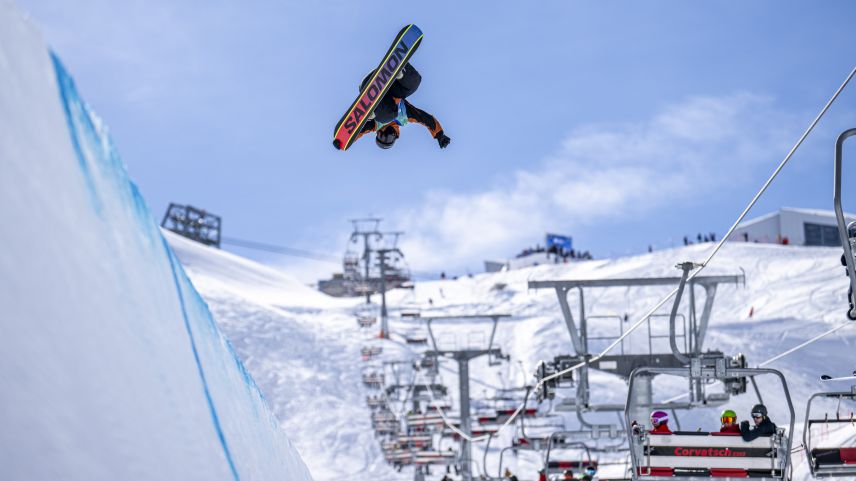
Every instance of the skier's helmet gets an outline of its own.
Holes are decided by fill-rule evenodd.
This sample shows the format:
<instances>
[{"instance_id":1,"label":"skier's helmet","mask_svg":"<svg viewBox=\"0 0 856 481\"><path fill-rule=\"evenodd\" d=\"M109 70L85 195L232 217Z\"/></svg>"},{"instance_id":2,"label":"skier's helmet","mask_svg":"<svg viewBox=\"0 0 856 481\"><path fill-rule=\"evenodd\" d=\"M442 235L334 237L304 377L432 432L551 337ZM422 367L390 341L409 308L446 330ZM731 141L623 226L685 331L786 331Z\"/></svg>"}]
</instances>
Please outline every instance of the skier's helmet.
<instances>
[{"instance_id":1,"label":"skier's helmet","mask_svg":"<svg viewBox=\"0 0 856 481\"><path fill-rule=\"evenodd\" d=\"M731 424L736 422L737 418L735 411L727 409L722 412L721 416L721 420L722 424Z\"/></svg>"},{"instance_id":2,"label":"skier's helmet","mask_svg":"<svg viewBox=\"0 0 856 481\"><path fill-rule=\"evenodd\" d=\"M767 408L762 404L756 404L752 409L751 414L753 418L760 417L767 417L768 411L767 413Z\"/></svg>"},{"instance_id":3,"label":"skier's helmet","mask_svg":"<svg viewBox=\"0 0 856 481\"><path fill-rule=\"evenodd\" d=\"M585 468L585 473L590 476L593 476L597 471L596 467L590 465Z\"/></svg>"},{"instance_id":4,"label":"skier's helmet","mask_svg":"<svg viewBox=\"0 0 856 481\"><path fill-rule=\"evenodd\" d=\"M651 413L651 422L654 427L664 424L668 423L668 414L664 411L658 410Z\"/></svg>"},{"instance_id":5,"label":"skier's helmet","mask_svg":"<svg viewBox=\"0 0 856 481\"><path fill-rule=\"evenodd\" d=\"M376 138L376 143L380 148L384 149L388 149L392 147L398 137L396 130L390 126L387 126L377 131Z\"/></svg>"}]
</instances>

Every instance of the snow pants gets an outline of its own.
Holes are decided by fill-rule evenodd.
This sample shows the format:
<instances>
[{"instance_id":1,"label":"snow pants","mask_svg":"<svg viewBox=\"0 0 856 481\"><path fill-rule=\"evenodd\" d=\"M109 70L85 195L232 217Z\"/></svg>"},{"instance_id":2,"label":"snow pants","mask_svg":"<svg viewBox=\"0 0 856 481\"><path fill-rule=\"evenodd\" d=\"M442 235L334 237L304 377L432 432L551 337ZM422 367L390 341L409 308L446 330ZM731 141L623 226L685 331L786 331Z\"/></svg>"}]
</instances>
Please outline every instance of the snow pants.
<instances>
[{"instance_id":1,"label":"snow pants","mask_svg":"<svg viewBox=\"0 0 856 481\"><path fill-rule=\"evenodd\" d=\"M421 76L415 68L411 64L407 64L403 70L403 78L395 80L386 94L379 102L374 111L375 115L375 120L380 123L389 123L397 117L398 111L398 107L394 100L407 98L417 90L421 82Z\"/></svg>"}]
</instances>

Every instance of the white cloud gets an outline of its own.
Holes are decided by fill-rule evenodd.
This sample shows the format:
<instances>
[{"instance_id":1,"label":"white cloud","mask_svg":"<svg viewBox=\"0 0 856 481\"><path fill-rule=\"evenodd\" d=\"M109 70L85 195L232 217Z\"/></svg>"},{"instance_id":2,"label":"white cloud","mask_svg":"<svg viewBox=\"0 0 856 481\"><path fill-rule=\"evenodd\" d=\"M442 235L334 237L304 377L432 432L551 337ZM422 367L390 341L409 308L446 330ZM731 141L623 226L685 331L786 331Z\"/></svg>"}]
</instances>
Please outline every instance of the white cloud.
<instances>
[{"instance_id":1,"label":"white cloud","mask_svg":"<svg viewBox=\"0 0 856 481\"><path fill-rule=\"evenodd\" d=\"M435 270L476 266L483 259L504 258L526 246L546 231L566 231L604 219L619 220L628 216L655 215L658 208L704 193L715 193L745 177L755 165L772 163L783 153L794 131L788 116L776 111L770 98L744 93L720 97L696 97L666 108L646 122L618 125L592 125L574 130L562 141L556 153L543 160L532 171L518 171L488 190L472 194L437 191L426 194L421 205L399 211L391 223L408 232L402 247L414 269Z\"/></svg>"}]
</instances>

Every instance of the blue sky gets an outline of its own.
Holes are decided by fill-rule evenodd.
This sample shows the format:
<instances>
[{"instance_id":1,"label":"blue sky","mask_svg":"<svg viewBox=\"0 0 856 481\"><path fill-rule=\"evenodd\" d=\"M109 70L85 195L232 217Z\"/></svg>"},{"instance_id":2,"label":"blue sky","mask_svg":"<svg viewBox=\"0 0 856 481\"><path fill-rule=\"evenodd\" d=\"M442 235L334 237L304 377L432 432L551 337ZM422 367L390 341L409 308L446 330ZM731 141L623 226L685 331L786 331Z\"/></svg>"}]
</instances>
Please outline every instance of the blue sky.
<instances>
[{"instance_id":1,"label":"blue sky","mask_svg":"<svg viewBox=\"0 0 856 481\"><path fill-rule=\"evenodd\" d=\"M171 201L201 206L224 217L224 235L339 255L344 250L351 216L384 216L386 228L407 230L403 246L413 268L422 271L479 272L484 258L502 258L542 241L545 231L572 234L577 247L602 257L666 247L698 232L723 232L856 63L855 3L843 1L453 2L339 2L20 0L74 76L83 95L108 123L121 155L157 217ZM382 152L366 137L344 154L331 148L332 128L356 95L357 82L378 62L398 29L412 21L426 34L413 61L424 81L410 102L438 116L453 144L441 151L420 125L406 126L395 148ZM831 208L831 152L836 133L855 125L856 84L843 95L752 215L760 215L781 206ZM328 273L336 267L241 250L244 254L288 267L306 279Z\"/></svg>"}]
</instances>

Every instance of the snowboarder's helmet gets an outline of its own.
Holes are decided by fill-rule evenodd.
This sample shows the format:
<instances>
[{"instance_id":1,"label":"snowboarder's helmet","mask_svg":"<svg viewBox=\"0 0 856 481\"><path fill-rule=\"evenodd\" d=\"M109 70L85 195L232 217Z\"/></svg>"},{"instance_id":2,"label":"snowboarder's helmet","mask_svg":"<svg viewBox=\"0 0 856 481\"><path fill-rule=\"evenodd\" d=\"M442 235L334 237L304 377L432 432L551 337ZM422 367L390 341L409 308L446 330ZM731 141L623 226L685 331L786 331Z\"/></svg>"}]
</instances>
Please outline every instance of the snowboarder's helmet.
<instances>
[{"instance_id":1,"label":"snowboarder's helmet","mask_svg":"<svg viewBox=\"0 0 856 481\"><path fill-rule=\"evenodd\" d=\"M390 127L385 127L377 131L376 139L376 143L380 148L385 149L389 149L394 145L395 141L398 137L398 135L394 128Z\"/></svg>"},{"instance_id":2,"label":"snowboarder's helmet","mask_svg":"<svg viewBox=\"0 0 856 481\"><path fill-rule=\"evenodd\" d=\"M752 409L751 413L753 418L758 417L766 417L768 412L767 413L767 408L762 404L756 404Z\"/></svg>"},{"instance_id":3,"label":"snowboarder's helmet","mask_svg":"<svg viewBox=\"0 0 856 481\"><path fill-rule=\"evenodd\" d=\"M668 422L668 414L664 411L657 410L652 412L651 417L652 426L656 427L660 425L660 424L664 424Z\"/></svg>"},{"instance_id":4,"label":"snowboarder's helmet","mask_svg":"<svg viewBox=\"0 0 856 481\"><path fill-rule=\"evenodd\" d=\"M721 420L722 424L728 424L736 422L737 418L735 411L727 409L722 412L721 416Z\"/></svg>"},{"instance_id":5,"label":"snowboarder's helmet","mask_svg":"<svg viewBox=\"0 0 856 481\"><path fill-rule=\"evenodd\" d=\"M853 238L856 237L856 221L851 221L847 226L847 230L848 236L849 238Z\"/></svg>"}]
</instances>

